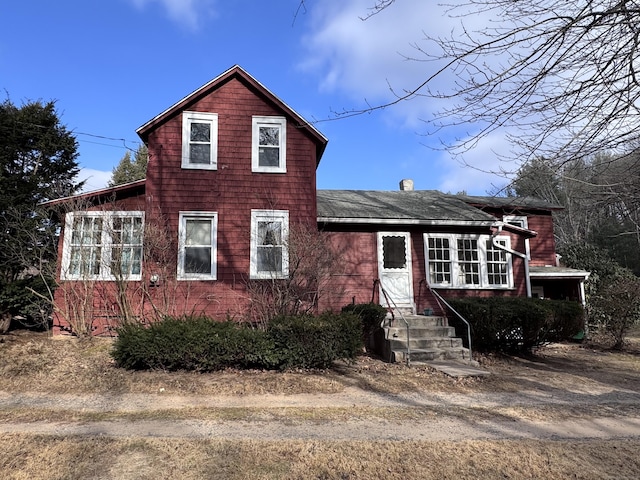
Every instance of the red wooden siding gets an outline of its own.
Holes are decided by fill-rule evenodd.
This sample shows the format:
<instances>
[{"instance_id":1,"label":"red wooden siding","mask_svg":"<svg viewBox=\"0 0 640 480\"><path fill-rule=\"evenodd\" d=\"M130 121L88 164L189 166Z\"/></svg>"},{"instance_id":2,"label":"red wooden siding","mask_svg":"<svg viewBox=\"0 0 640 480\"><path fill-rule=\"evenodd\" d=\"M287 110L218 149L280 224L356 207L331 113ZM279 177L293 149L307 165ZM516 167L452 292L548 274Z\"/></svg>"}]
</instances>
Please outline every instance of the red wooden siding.
<instances>
[{"instance_id":1,"label":"red wooden siding","mask_svg":"<svg viewBox=\"0 0 640 480\"><path fill-rule=\"evenodd\" d=\"M529 229L536 231L538 235L530 240L531 260L530 264L536 266L556 265L556 255L553 222L551 214L546 215L532 215L528 216L528 223Z\"/></svg>"},{"instance_id":2,"label":"red wooden siding","mask_svg":"<svg viewBox=\"0 0 640 480\"><path fill-rule=\"evenodd\" d=\"M150 156L147 181L147 191L153 220L164 222L177 239L179 211L197 211L218 212L217 281L202 281L178 282L183 295L196 303L198 312L223 317L228 313L236 316L244 312L247 300L245 286L249 277L251 209L289 210L290 229L297 224L316 225L316 144L307 134L288 119L286 135L286 173L253 173L251 162L252 136L252 116L282 116L283 114L239 78L233 78L206 96L185 108L189 111L216 113L218 117L218 147L217 170L181 169L182 133L182 117L180 113L169 119L149 135Z\"/></svg>"}]
</instances>

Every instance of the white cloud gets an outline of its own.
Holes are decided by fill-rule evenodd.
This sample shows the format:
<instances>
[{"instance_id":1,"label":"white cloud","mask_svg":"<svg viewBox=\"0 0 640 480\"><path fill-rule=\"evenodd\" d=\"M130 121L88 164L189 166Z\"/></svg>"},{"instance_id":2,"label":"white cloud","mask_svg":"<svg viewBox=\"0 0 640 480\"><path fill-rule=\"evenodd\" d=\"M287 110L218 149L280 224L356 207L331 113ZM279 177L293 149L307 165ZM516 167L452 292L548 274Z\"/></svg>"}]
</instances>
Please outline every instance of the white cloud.
<instances>
[{"instance_id":1,"label":"white cloud","mask_svg":"<svg viewBox=\"0 0 640 480\"><path fill-rule=\"evenodd\" d=\"M82 168L76 177L76 181L87 180L82 189L82 192L86 192L105 188L112 175L112 171L104 171L87 168Z\"/></svg>"},{"instance_id":2,"label":"white cloud","mask_svg":"<svg viewBox=\"0 0 640 480\"><path fill-rule=\"evenodd\" d=\"M332 92L339 91L345 93L360 106L365 105L363 100L373 104L385 103L395 98L391 88L398 95L414 89L437 70L439 63L426 60L423 54L416 50L415 45L428 49L429 53L436 54L435 45L424 40L426 35L433 37L449 35L457 22L446 16L443 8L435 3L422 0L410 0L398 1L378 15L362 20L373 4L373 0L356 0L348 2L341 0L324 0L312 8L311 32L302 39L306 51L305 60L300 64L300 68L321 75L321 90ZM400 117L407 126L415 127L421 118L430 118L436 107L427 98L417 98L396 106L389 110L396 119ZM452 75L444 75L429 84L434 88L451 86ZM407 56L421 60L407 60Z\"/></svg>"},{"instance_id":3,"label":"white cloud","mask_svg":"<svg viewBox=\"0 0 640 480\"><path fill-rule=\"evenodd\" d=\"M311 11L310 31L304 39L306 55L299 68L320 76L320 90L345 94L354 103L343 107L347 109L383 104L395 99L390 87L399 95L414 89L441 68L442 63L427 59L415 46L436 57L439 53L435 44L424 38L450 38L461 31L460 19L447 16L446 7L423 0L398 0L385 10L365 21L361 20L375 3L374 0L325 0L317 3ZM439 189L454 192L463 190L476 194L484 194L495 185L503 185L507 180L490 172L513 168L513 164L501 165L499 155L508 155L509 148L504 131L495 131L458 159L446 152L431 155L430 173L440 176ZM380 118L389 125L423 134L417 141L438 148L455 136L465 138L466 131L475 129L472 125L440 130L429 123L440 110L452 105L443 101L419 96L379 112ZM455 72L444 71L429 82L430 89L437 91L451 91L456 82ZM478 29L487 23L486 15L463 16L465 27L471 30ZM415 170L425 170L423 165ZM446 3L457 3L453 0Z\"/></svg>"},{"instance_id":4,"label":"white cloud","mask_svg":"<svg viewBox=\"0 0 640 480\"><path fill-rule=\"evenodd\" d=\"M197 30L200 26L203 18L211 18L214 14L213 6L214 0L130 0L136 7L142 10L149 4L154 3L159 3L165 8L170 18L180 24L192 30Z\"/></svg>"},{"instance_id":5,"label":"white cloud","mask_svg":"<svg viewBox=\"0 0 640 480\"><path fill-rule=\"evenodd\" d=\"M486 195L488 191L493 191L496 187L501 188L507 184L518 166L515 162L500 159L508 156L511 146L506 139L504 132L496 131L480 140L476 146L456 159L448 153L444 152L438 160L439 165L442 170L441 181L438 188L443 191L454 193L465 191L469 194ZM500 176L494 172L503 172Z\"/></svg>"}]
</instances>

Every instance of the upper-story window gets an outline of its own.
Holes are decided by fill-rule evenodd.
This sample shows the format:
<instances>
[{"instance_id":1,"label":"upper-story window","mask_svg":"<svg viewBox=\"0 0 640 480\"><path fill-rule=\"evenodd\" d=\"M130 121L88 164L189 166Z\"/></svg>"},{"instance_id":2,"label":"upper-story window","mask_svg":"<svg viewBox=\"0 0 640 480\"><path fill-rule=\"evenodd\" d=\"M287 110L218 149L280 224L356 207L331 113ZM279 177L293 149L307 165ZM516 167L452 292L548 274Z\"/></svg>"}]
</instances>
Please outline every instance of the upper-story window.
<instances>
[{"instance_id":1,"label":"upper-story window","mask_svg":"<svg viewBox=\"0 0 640 480\"><path fill-rule=\"evenodd\" d=\"M528 223L527 216L521 215L503 215L503 221L508 224L516 226L521 228L528 229Z\"/></svg>"},{"instance_id":2,"label":"upper-story window","mask_svg":"<svg viewBox=\"0 0 640 480\"><path fill-rule=\"evenodd\" d=\"M63 280L141 280L143 240L144 213L135 211L101 211L99 212L71 212L66 214L61 276Z\"/></svg>"},{"instance_id":3,"label":"upper-story window","mask_svg":"<svg viewBox=\"0 0 640 480\"><path fill-rule=\"evenodd\" d=\"M216 113L188 112L184 112L182 119L182 168L197 169L209 169L213 170L217 169L218 118Z\"/></svg>"},{"instance_id":4,"label":"upper-story window","mask_svg":"<svg viewBox=\"0 0 640 480\"><path fill-rule=\"evenodd\" d=\"M282 117L254 116L252 119L252 172L278 173L286 173L286 119Z\"/></svg>"},{"instance_id":5,"label":"upper-story window","mask_svg":"<svg viewBox=\"0 0 640 480\"><path fill-rule=\"evenodd\" d=\"M425 253L429 283L433 286L441 288L465 288L469 289L486 288L512 288L513 282L511 256L508 252L494 245L492 237L488 235L425 234ZM503 247L510 248L510 238L505 236L498 236L494 240Z\"/></svg>"}]
</instances>

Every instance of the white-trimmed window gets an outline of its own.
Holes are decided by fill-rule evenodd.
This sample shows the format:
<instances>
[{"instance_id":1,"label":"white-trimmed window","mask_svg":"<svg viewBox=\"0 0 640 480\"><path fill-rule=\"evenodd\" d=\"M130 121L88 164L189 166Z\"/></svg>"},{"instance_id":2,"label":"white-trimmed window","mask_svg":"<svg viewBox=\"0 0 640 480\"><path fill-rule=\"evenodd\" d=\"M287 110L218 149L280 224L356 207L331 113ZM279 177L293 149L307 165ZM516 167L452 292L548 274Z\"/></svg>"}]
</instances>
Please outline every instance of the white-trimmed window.
<instances>
[{"instance_id":1,"label":"white-trimmed window","mask_svg":"<svg viewBox=\"0 0 640 480\"><path fill-rule=\"evenodd\" d=\"M285 210L251 210L251 244L250 277L254 279L276 279L288 277L288 227L289 213Z\"/></svg>"},{"instance_id":2,"label":"white-trimmed window","mask_svg":"<svg viewBox=\"0 0 640 480\"><path fill-rule=\"evenodd\" d=\"M102 211L98 212L70 212L66 214L61 276L62 280L109 280L122 279L135 281L141 279L143 242L144 213L139 211Z\"/></svg>"},{"instance_id":3,"label":"white-trimmed window","mask_svg":"<svg viewBox=\"0 0 640 480\"><path fill-rule=\"evenodd\" d=\"M217 169L218 117L216 113L188 112L184 112L182 118L182 168L193 169L208 169L213 170Z\"/></svg>"},{"instance_id":4,"label":"white-trimmed window","mask_svg":"<svg viewBox=\"0 0 640 480\"><path fill-rule=\"evenodd\" d=\"M503 221L508 224L516 226L521 228L528 229L528 223L527 216L521 215L503 215Z\"/></svg>"},{"instance_id":5,"label":"white-trimmed window","mask_svg":"<svg viewBox=\"0 0 640 480\"><path fill-rule=\"evenodd\" d=\"M286 173L286 118L282 117L252 116L252 172L277 173Z\"/></svg>"},{"instance_id":6,"label":"white-trimmed window","mask_svg":"<svg viewBox=\"0 0 640 480\"><path fill-rule=\"evenodd\" d=\"M486 242L487 281L489 285L496 287L510 287L510 264L509 253L502 249L495 246L491 238L486 240ZM508 249L508 237L498 237L494 240L500 245Z\"/></svg>"},{"instance_id":7,"label":"white-trimmed window","mask_svg":"<svg viewBox=\"0 0 640 480\"><path fill-rule=\"evenodd\" d=\"M216 261L217 251L217 212L179 212L179 241L178 264L178 278L184 280L217 280L217 265Z\"/></svg>"},{"instance_id":8,"label":"white-trimmed window","mask_svg":"<svg viewBox=\"0 0 640 480\"><path fill-rule=\"evenodd\" d=\"M491 235L485 235L428 234L424 234L426 267L429 282L431 286L443 288L509 288L513 286L511 255L507 252L493 245ZM502 246L510 249L510 238L505 236L498 236L496 240Z\"/></svg>"}]
</instances>

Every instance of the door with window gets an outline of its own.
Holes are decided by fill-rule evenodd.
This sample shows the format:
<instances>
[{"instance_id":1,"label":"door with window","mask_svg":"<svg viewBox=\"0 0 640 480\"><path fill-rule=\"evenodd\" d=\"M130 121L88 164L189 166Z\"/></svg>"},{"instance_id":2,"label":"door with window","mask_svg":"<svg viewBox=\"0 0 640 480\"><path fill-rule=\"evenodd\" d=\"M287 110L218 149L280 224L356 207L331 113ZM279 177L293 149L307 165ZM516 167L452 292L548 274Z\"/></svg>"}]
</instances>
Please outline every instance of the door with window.
<instances>
[{"instance_id":1,"label":"door with window","mask_svg":"<svg viewBox=\"0 0 640 480\"><path fill-rule=\"evenodd\" d=\"M392 307L394 303L398 308L414 310L410 234L406 232L378 232L378 267L380 283L386 292ZM387 306L387 300L380 290L380 301L383 306Z\"/></svg>"}]
</instances>

